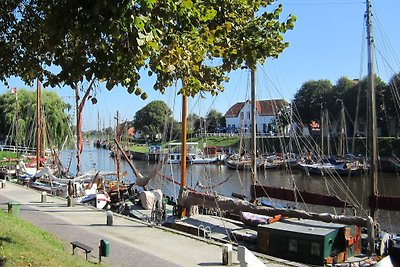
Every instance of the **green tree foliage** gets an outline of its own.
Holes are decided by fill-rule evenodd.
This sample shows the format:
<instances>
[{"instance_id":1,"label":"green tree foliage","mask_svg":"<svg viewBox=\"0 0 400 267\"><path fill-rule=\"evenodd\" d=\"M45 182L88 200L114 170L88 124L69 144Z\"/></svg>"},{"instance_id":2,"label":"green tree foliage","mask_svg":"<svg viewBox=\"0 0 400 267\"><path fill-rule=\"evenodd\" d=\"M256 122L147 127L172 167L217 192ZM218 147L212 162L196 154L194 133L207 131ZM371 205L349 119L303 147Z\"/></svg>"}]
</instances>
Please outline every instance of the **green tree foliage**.
<instances>
[{"instance_id":1,"label":"green tree foliage","mask_svg":"<svg viewBox=\"0 0 400 267\"><path fill-rule=\"evenodd\" d=\"M187 116L187 122L188 134L196 133L198 129L199 124L200 116L195 113L192 113Z\"/></svg>"},{"instance_id":2,"label":"green tree foliage","mask_svg":"<svg viewBox=\"0 0 400 267\"><path fill-rule=\"evenodd\" d=\"M119 83L129 91L146 99L147 94L138 87L140 69L148 69L150 74L157 74L157 79L154 88L163 92L174 80L184 80L181 92L187 95L194 95L199 92L209 91L215 93L223 89L221 83L227 80L226 72L244 65L252 67L264 61L267 56L277 57L289 43L283 42L282 33L293 28L295 16L289 16L285 22L279 22L282 5L278 6L270 12L265 10L275 1L257 1L249 2L236 0L206 1L145 0L137 1L122 0L117 2L109 0L99 1L91 0L87 1L15 0L6 0L1 2L2 27L0 29L0 44L7 49L0 51L4 68L0 69L0 79L4 79L12 75L18 76L28 83L38 77L46 84L55 85L63 84L75 88L78 82L90 81L94 79L106 82L106 87L110 90ZM218 58L224 60L212 60Z\"/></svg>"},{"instance_id":3,"label":"green tree foliage","mask_svg":"<svg viewBox=\"0 0 400 267\"><path fill-rule=\"evenodd\" d=\"M300 116L303 122L307 123L313 120L320 121L321 108L326 106L326 101L327 97L332 91L333 86L331 82L327 80L312 80L304 83L295 95L293 102L294 108Z\"/></svg>"},{"instance_id":4,"label":"green tree foliage","mask_svg":"<svg viewBox=\"0 0 400 267\"><path fill-rule=\"evenodd\" d=\"M286 126L290 125L293 119L292 109L291 104L287 103L286 101L282 101L279 106L277 111L277 115L273 121L273 123L278 133L283 133Z\"/></svg>"},{"instance_id":5,"label":"green tree foliage","mask_svg":"<svg viewBox=\"0 0 400 267\"><path fill-rule=\"evenodd\" d=\"M399 125L400 109L400 73L396 73L398 74L393 75L389 81L388 84L384 90L383 95L384 102L384 106L383 110L385 111L384 115L386 120L391 120L391 118L394 122L393 126L389 124L387 128L393 127L391 128L397 129Z\"/></svg>"},{"instance_id":6,"label":"green tree foliage","mask_svg":"<svg viewBox=\"0 0 400 267\"><path fill-rule=\"evenodd\" d=\"M200 1L184 0L186 1L154 5L154 9L158 16L152 17L155 24L163 23L164 33L158 45L159 52L151 55L149 65L151 72L156 74L157 78L154 88L164 93L165 88L172 85L174 81L181 80L182 86L180 93L190 96L200 93L209 92L213 95L223 90L222 83L228 80L226 73L240 67L254 67L258 63L263 63L266 57L277 57L289 44L283 41L282 33L293 28L295 17L291 16L284 22L278 21L282 8L281 4L270 12L265 8L275 1L256 1L252 2L224 0L218 1Z\"/></svg>"},{"instance_id":7,"label":"green tree foliage","mask_svg":"<svg viewBox=\"0 0 400 267\"><path fill-rule=\"evenodd\" d=\"M141 109L136 112L134 120L134 127L136 131L138 130L142 131L143 135L149 136L151 140L155 140L156 136L157 135L162 133L166 125L171 119L172 112L168 106L164 102L160 100L156 100L151 102Z\"/></svg>"},{"instance_id":8,"label":"green tree foliage","mask_svg":"<svg viewBox=\"0 0 400 267\"><path fill-rule=\"evenodd\" d=\"M18 76L28 83L38 77L46 85L67 85L74 89L81 102L77 104L77 113L78 151L81 151L81 113L86 100L91 97L93 104L97 101L94 95L90 95L95 81L104 81L109 91L117 85L125 87L129 93L134 93L144 99L148 97L138 86L141 70L148 70L148 74L158 76L153 88L163 92L175 82L181 79L182 85L180 93L192 96L198 93L209 92L213 94L223 90L222 83L227 81L227 72L245 66L253 68L267 57L277 57L289 44L283 41L282 34L294 26L295 16L290 16L283 22L278 21L282 10L281 4L268 13L267 7L273 4L274 0L260 1L221 0L217 1L167 0L113 1L109 0L67 1L37 0L6 0L1 2L0 8L4 23L0 30L0 43L6 48L0 51L0 59L6 68L0 68L0 79L4 79L12 75ZM78 85L86 82L90 83L82 98L78 94ZM80 163L78 152L78 173Z\"/></svg>"},{"instance_id":9,"label":"green tree foliage","mask_svg":"<svg viewBox=\"0 0 400 267\"><path fill-rule=\"evenodd\" d=\"M367 77L366 77L360 81L354 81L352 86L348 85L348 88L338 95L338 99L342 99L346 110L346 114L350 116L350 121L356 121L357 107L358 109L358 116L357 121L359 125L358 127L358 131L366 131L366 124L368 117L368 84ZM386 127L386 122L383 121L383 111L384 113L383 104L383 94L387 85L380 78L376 76L375 79L377 97L376 98L376 109L377 113L378 127ZM348 122L348 129L352 132L354 127L355 126ZM340 106L340 103L337 103L337 106ZM336 114L336 119L338 116Z\"/></svg>"},{"instance_id":10,"label":"green tree foliage","mask_svg":"<svg viewBox=\"0 0 400 267\"><path fill-rule=\"evenodd\" d=\"M358 83L348 78L343 76L339 78L335 85L333 85L332 89L329 93L324 96L325 100L325 108L329 110L329 115L330 113L333 118L338 118L341 107L341 101L346 104L346 103L348 99L343 97L346 95L349 95L349 91L353 91L352 90L357 84Z\"/></svg>"},{"instance_id":11,"label":"green tree foliage","mask_svg":"<svg viewBox=\"0 0 400 267\"><path fill-rule=\"evenodd\" d=\"M71 107L63 101L56 92L44 91L42 93L42 104L43 126L45 130L49 131L48 138L49 136L48 145L55 145L59 148L66 137L71 135L70 124L70 117L65 111ZM18 129L19 134L18 139L19 144L27 146L34 146L36 142L35 138L36 134L36 92L22 89L18 91ZM4 137L12 132L15 133L16 95L8 93L0 95L0 135Z\"/></svg>"},{"instance_id":12,"label":"green tree foliage","mask_svg":"<svg viewBox=\"0 0 400 267\"><path fill-rule=\"evenodd\" d=\"M208 132L215 132L217 129L218 128L225 126L225 117L223 117L222 113L221 113L214 109L211 109L208 113L206 117L206 128Z\"/></svg>"},{"instance_id":13,"label":"green tree foliage","mask_svg":"<svg viewBox=\"0 0 400 267\"><path fill-rule=\"evenodd\" d=\"M204 133L206 132L205 128L206 130L206 119L203 117L199 117L199 118L195 120L193 124L195 134L196 133Z\"/></svg>"},{"instance_id":14,"label":"green tree foliage","mask_svg":"<svg viewBox=\"0 0 400 267\"><path fill-rule=\"evenodd\" d=\"M366 131L368 115L368 90L367 77L360 81L356 80L351 80L346 77L341 77L334 86L328 80L310 81L304 83L295 96L293 102L303 123L308 123L312 120L320 121L321 107L328 110L330 119L332 123L338 120L342 100L346 111L347 126L349 133L353 133L355 125L353 123L357 121L358 125L358 131L364 132ZM381 130L382 135L387 136L391 128L396 128L398 115L399 97L399 83L398 76L394 75L388 85L377 76L375 77L377 122ZM357 113L359 118L356 119Z\"/></svg>"}]
</instances>

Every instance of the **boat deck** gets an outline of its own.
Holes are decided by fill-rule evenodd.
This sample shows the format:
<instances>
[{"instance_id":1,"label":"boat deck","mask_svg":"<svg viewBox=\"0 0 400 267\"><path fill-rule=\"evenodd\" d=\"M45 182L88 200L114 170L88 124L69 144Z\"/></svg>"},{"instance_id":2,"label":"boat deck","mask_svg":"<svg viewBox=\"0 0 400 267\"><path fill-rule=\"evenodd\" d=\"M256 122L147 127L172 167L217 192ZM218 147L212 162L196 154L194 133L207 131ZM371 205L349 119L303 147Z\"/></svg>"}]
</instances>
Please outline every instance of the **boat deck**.
<instances>
[{"instance_id":1,"label":"boat deck","mask_svg":"<svg viewBox=\"0 0 400 267\"><path fill-rule=\"evenodd\" d=\"M257 235L257 231L249 228L241 222L226 218L209 215L194 215L189 218L181 219L169 218L163 225L174 229L192 234L201 237L208 238L222 242L240 244L238 243L254 244L255 246Z\"/></svg>"},{"instance_id":2,"label":"boat deck","mask_svg":"<svg viewBox=\"0 0 400 267\"><path fill-rule=\"evenodd\" d=\"M150 222L153 214L153 210L148 210L144 209L141 205L134 204L130 204L132 205L129 205L129 211L127 215L131 216L138 219ZM166 204L166 215L168 216L172 215L173 207L172 205Z\"/></svg>"}]
</instances>

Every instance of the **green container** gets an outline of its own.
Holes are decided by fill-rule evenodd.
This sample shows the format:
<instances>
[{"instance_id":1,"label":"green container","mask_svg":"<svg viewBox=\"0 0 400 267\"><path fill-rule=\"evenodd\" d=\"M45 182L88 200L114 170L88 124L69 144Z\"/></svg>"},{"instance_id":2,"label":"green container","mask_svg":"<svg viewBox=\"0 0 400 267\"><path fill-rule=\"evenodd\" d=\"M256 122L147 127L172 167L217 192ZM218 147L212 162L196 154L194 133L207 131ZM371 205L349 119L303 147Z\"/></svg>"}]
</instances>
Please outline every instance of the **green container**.
<instances>
[{"instance_id":1,"label":"green container","mask_svg":"<svg viewBox=\"0 0 400 267\"><path fill-rule=\"evenodd\" d=\"M8 203L8 213L11 213L13 216L18 217L20 213L20 206L21 204L17 202L12 202Z\"/></svg>"},{"instance_id":2,"label":"green container","mask_svg":"<svg viewBox=\"0 0 400 267\"><path fill-rule=\"evenodd\" d=\"M100 241L100 249L99 247L100 252L100 256L107 257L110 255L110 246L109 241L102 239Z\"/></svg>"}]
</instances>

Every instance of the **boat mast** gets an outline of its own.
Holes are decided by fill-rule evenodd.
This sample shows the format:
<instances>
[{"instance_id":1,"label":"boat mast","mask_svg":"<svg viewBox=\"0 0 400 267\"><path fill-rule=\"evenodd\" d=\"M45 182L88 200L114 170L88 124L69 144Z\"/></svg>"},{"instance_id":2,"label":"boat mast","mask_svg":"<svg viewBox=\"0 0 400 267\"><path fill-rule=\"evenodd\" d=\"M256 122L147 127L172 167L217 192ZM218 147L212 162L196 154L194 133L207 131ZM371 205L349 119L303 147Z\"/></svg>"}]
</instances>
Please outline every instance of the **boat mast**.
<instances>
[{"instance_id":1,"label":"boat mast","mask_svg":"<svg viewBox=\"0 0 400 267\"><path fill-rule=\"evenodd\" d=\"M344 156L345 152L347 152L346 137L346 131L345 118L345 114L343 101L342 99L338 99L340 100L336 100L341 102L340 123L340 129L338 151L338 156Z\"/></svg>"},{"instance_id":2,"label":"boat mast","mask_svg":"<svg viewBox=\"0 0 400 267\"><path fill-rule=\"evenodd\" d=\"M119 149L116 148L115 150L115 154L117 169L117 193L118 201L122 200L121 199L120 192L120 153ZM121 132L119 129L119 113L117 110L116 119L116 125L115 130L116 140L121 141Z\"/></svg>"},{"instance_id":3,"label":"boat mast","mask_svg":"<svg viewBox=\"0 0 400 267\"><path fill-rule=\"evenodd\" d=\"M331 156L331 152L330 137L330 127L328 123L325 124L327 124L327 154L329 158ZM326 108L324 112L325 120L327 122L329 121L329 116L328 111Z\"/></svg>"},{"instance_id":4,"label":"boat mast","mask_svg":"<svg viewBox=\"0 0 400 267\"><path fill-rule=\"evenodd\" d=\"M15 89L16 107L15 106L16 112L15 116L16 120L15 122L16 124L16 136L15 140L16 150L16 158L19 159L19 139L18 141L19 135L19 123L18 125L19 117L19 111L18 98L18 94L16 88Z\"/></svg>"},{"instance_id":5,"label":"boat mast","mask_svg":"<svg viewBox=\"0 0 400 267\"><path fill-rule=\"evenodd\" d=\"M373 63L374 59L374 41L372 35L372 22L371 5L370 0L366 0L367 18L366 24L367 28L367 33L368 55L368 77L369 115L369 126L368 137L370 160L369 158L370 169L369 173L370 183L370 198L374 202L370 207L370 216L375 223L376 221L376 213L375 211L377 195L377 164L378 160L377 141L377 128L376 115L375 102L376 94L375 90L374 71L374 67ZM374 246L374 236L375 238L374 228L370 229L369 237L370 241L369 246L369 253L372 254Z\"/></svg>"},{"instance_id":6,"label":"boat mast","mask_svg":"<svg viewBox=\"0 0 400 267\"><path fill-rule=\"evenodd\" d=\"M183 94L182 97L182 136L181 157L181 195L186 187L186 170L187 146L186 142L187 142L186 130L187 122L187 96ZM186 215L186 210L184 207L182 210L181 217L185 217Z\"/></svg>"},{"instance_id":7,"label":"boat mast","mask_svg":"<svg viewBox=\"0 0 400 267\"><path fill-rule=\"evenodd\" d=\"M320 108L320 119L321 117L320 126L320 133L321 145L319 153L322 153L319 156L319 157L321 160L324 156L325 151L324 142L324 138L325 124L325 113L324 111L322 102L321 101Z\"/></svg>"},{"instance_id":8,"label":"boat mast","mask_svg":"<svg viewBox=\"0 0 400 267\"><path fill-rule=\"evenodd\" d=\"M96 136L97 138L96 143L99 143L100 139L100 116L99 111L98 109L97 120L97 132Z\"/></svg>"},{"instance_id":9,"label":"boat mast","mask_svg":"<svg viewBox=\"0 0 400 267\"><path fill-rule=\"evenodd\" d=\"M76 156L77 160L76 173L78 176L80 173L80 168L81 160L80 155L81 151L80 136L81 135L80 130L81 132L80 126L81 120L79 110L79 93L78 82L76 82L75 87L75 101L76 123L76 127L77 147L77 152Z\"/></svg>"},{"instance_id":10,"label":"boat mast","mask_svg":"<svg viewBox=\"0 0 400 267\"><path fill-rule=\"evenodd\" d=\"M252 177L251 175L252 180L252 184L255 185L257 180L257 166L256 161L257 157L256 136L256 131L257 127L256 122L256 67L254 66L251 70L251 151Z\"/></svg>"},{"instance_id":11,"label":"boat mast","mask_svg":"<svg viewBox=\"0 0 400 267\"><path fill-rule=\"evenodd\" d=\"M36 134L36 169L39 170L40 168L40 159L42 152L42 141L41 143L42 138L41 133L42 135L41 128L41 85L39 79L37 79L37 93L36 98L37 108L36 112L37 120L36 125L37 123Z\"/></svg>"}]
</instances>

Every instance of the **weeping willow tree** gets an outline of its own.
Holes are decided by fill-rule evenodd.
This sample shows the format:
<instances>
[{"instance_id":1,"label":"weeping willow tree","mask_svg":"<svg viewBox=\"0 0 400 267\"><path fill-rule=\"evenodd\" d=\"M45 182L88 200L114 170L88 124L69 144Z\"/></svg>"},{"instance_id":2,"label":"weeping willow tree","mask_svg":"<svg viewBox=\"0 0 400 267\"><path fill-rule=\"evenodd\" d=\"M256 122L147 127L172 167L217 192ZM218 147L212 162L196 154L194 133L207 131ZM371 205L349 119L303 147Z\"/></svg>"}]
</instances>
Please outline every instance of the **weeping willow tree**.
<instances>
[{"instance_id":1,"label":"weeping willow tree","mask_svg":"<svg viewBox=\"0 0 400 267\"><path fill-rule=\"evenodd\" d=\"M0 95L0 135L3 140L7 136L11 137L12 142L20 144L24 146L35 146L36 124L36 92L22 89L17 91L18 97L18 116L16 116L16 94L7 93ZM58 96L56 92L46 91L42 91L42 117L43 125L41 126L46 132L46 137L48 145L60 148L66 138L71 135L70 125L71 119L66 111L70 109L70 105L66 103ZM15 128L18 124L18 136L16 136Z\"/></svg>"}]
</instances>

